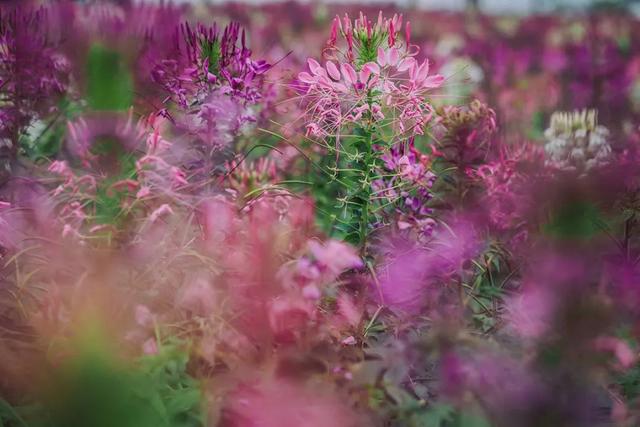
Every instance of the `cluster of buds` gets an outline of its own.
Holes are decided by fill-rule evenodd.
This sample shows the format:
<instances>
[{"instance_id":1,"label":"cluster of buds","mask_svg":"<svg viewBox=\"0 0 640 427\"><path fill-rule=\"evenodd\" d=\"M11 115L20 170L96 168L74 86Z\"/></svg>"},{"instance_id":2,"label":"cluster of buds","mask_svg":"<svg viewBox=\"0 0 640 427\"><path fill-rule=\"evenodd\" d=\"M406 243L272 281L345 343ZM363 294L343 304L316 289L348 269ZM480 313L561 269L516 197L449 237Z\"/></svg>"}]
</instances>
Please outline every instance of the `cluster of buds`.
<instances>
[{"instance_id":1,"label":"cluster of buds","mask_svg":"<svg viewBox=\"0 0 640 427\"><path fill-rule=\"evenodd\" d=\"M469 173L466 169L486 160L495 144L495 134L497 129L496 114L491 108L475 99L469 106L447 106L438 111L439 125L435 132L439 145L437 154L447 162L454 163Z\"/></svg>"},{"instance_id":2,"label":"cluster of buds","mask_svg":"<svg viewBox=\"0 0 640 427\"><path fill-rule=\"evenodd\" d=\"M597 123L597 112L593 109L573 112L557 112L552 115L550 127L545 131L546 144L545 149L548 164L562 170L576 171L582 174L592 169L607 164L611 154L611 147L608 142L609 134L608 129Z\"/></svg>"},{"instance_id":3,"label":"cluster of buds","mask_svg":"<svg viewBox=\"0 0 640 427\"><path fill-rule=\"evenodd\" d=\"M278 175L278 171L277 166L273 159L266 157L262 157L253 162L246 159L238 160L233 160L227 163L228 176L230 188L235 191L243 195L267 186L271 183L275 181Z\"/></svg>"},{"instance_id":4,"label":"cluster of buds","mask_svg":"<svg viewBox=\"0 0 640 427\"><path fill-rule=\"evenodd\" d=\"M372 60L376 54L376 48L386 42L389 47L395 46L398 39L398 35L402 27L403 16L395 14L391 19L384 19L380 11L376 22L371 21L361 11L359 17L352 21L346 13L342 19L337 16L334 19L331 32L331 36L327 44L327 51L339 50L337 45L339 33L347 43L347 52L343 54L348 60L358 62L362 64ZM407 49L410 42L410 24L408 21L405 26L405 40Z\"/></svg>"}]
</instances>

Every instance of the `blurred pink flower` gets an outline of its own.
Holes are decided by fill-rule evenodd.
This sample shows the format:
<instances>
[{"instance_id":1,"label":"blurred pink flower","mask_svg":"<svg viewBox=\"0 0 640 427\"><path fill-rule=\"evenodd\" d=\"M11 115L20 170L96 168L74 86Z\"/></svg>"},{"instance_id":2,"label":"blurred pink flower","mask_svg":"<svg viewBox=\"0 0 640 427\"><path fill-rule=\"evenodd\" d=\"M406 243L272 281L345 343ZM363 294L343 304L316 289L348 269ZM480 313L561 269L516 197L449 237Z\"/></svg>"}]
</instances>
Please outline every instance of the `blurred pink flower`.
<instances>
[{"instance_id":1,"label":"blurred pink flower","mask_svg":"<svg viewBox=\"0 0 640 427\"><path fill-rule=\"evenodd\" d=\"M361 268L364 264L354 248L344 243L334 240L330 240L324 244L322 244L315 240L311 240L308 244L309 250L321 269L327 270L332 274L336 276L349 269L357 268Z\"/></svg>"},{"instance_id":2,"label":"blurred pink flower","mask_svg":"<svg viewBox=\"0 0 640 427\"><path fill-rule=\"evenodd\" d=\"M556 295L549 289L540 286L528 285L518 294L507 299L505 307L506 311L505 317L510 327L515 332L521 337L527 339L538 339L544 336L552 327L556 310Z\"/></svg>"},{"instance_id":3,"label":"blurred pink flower","mask_svg":"<svg viewBox=\"0 0 640 427\"><path fill-rule=\"evenodd\" d=\"M213 315L217 299L214 288L208 279L204 277L196 277L179 290L177 297L177 303L179 307L196 315L204 317Z\"/></svg>"},{"instance_id":4,"label":"blurred pink flower","mask_svg":"<svg viewBox=\"0 0 640 427\"><path fill-rule=\"evenodd\" d=\"M595 338L594 345L597 350L610 352L614 355L619 365L623 369L628 369L634 365L638 358L637 355L626 342L618 338L607 336Z\"/></svg>"},{"instance_id":5,"label":"blurred pink flower","mask_svg":"<svg viewBox=\"0 0 640 427\"><path fill-rule=\"evenodd\" d=\"M243 386L229 396L227 405L223 413L223 425L231 427L325 427L331 426L350 427L357 427L369 425L365 420L355 414L351 408L330 387L317 384L313 386L275 379L270 380L263 380L254 385Z\"/></svg>"}]
</instances>

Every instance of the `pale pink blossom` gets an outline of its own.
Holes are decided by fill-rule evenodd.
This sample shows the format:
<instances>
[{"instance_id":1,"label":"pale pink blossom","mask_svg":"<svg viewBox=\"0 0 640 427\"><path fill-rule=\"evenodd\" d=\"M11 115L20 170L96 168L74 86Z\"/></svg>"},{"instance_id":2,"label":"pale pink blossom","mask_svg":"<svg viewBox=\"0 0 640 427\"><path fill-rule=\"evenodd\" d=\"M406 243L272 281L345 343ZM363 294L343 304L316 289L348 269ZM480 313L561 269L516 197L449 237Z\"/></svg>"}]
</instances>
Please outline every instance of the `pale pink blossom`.
<instances>
[{"instance_id":1,"label":"pale pink blossom","mask_svg":"<svg viewBox=\"0 0 640 427\"><path fill-rule=\"evenodd\" d=\"M134 316L136 324L141 327L150 329L154 327L155 321L154 316L151 311L146 305L138 304L134 310Z\"/></svg>"},{"instance_id":2,"label":"pale pink blossom","mask_svg":"<svg viewBox=\"0 0 640 427\"><path fill-rule=\"evenodd\" d=\"M349 269L362 267L363 263L354 248L344 243L334 240L330 240L323 245L317 241L311 240L308 244L309 250L321 267L337 275Z\"/></svg>"},{"instance_id":3,"label":"pale pink blossom","mask_svg":"<svg viewBox=\"0 0 640 427\"><path fill-rule=\"evenodd\" d=\"M615 357L620 367L624 369L628 369L634 365L637 359L637 355L625 341L615 337L606 336L597 338L594 342L595 348L601 351L606 351L612 353Z\"/></svg>"},{"instance_id":4,"label":"pale pink blossom","mask_svg":"<svg viewBox=\"0 0 640 427\"><path fill-rule=\"evenodd\" d=\"M341 341L341 344L344 345L349 346L357 344L357 340L352 336L348 336Z\"/></svg>"},{"instance_id":5,"label":"pale pink blossom","mask_svg":"<svg viewBox=\"0 0 640 427\"><path fill-rule=\"evenodd\" d=\"M174 212L170 205L166 204L162 204L160 207L153 211L149 217L149 221L153 223L154 222L155 222L160 218L167 215L171 215L175 213Z\"/></svg>"},{"instance_id":6,"label":"pale pink blossom","mask_svg":"<svg viewBox=\"0 0 640 427\"><path fill-rule=\"evenodd\" d=\"M154 355L158 353L158 345L155 339L156 338L149 338L143 343L142 348L144 354L147 355Z\"/></svg>"}]
</instances>

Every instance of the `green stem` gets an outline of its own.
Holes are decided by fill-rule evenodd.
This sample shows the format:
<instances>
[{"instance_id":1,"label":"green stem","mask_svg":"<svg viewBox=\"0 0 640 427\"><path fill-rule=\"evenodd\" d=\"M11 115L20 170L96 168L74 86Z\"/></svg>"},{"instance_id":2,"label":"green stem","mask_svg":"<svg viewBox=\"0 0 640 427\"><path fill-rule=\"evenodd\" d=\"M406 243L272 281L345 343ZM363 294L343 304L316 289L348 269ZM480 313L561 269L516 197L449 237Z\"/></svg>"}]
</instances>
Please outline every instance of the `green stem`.
<instances>
[{"instance_id":1,"label":"green stem","mask_svg":"<svg viewBox=\"0 0 640 427\"><path fill-rule=\"evenodd\" d=\"M373 151L372 147L373 143L372 132L368 128L366 133L367 137L365 142L366 146L364 166L363 170L364 176L362 183L362 213L360 219L360 243L363 256L366 256L369 219L369 205L371 201L371 184L370 180L372 175L374 166Z\"/></svg>"}]
</instances>

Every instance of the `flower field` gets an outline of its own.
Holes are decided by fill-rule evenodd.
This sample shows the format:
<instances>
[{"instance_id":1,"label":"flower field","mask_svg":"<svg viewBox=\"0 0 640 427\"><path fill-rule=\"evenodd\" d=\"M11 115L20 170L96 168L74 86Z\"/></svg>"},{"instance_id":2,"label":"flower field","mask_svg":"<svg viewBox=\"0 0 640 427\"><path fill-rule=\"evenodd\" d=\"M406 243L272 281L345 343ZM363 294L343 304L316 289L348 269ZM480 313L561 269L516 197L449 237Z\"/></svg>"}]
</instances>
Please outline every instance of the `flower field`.
<instances>
[{"instance_id":1,"label":"flower field","mask_svg":"<svg viewBox=\"0 0 640 427\"><path fill-rule=\"evenodd\" d=\"M639 426L640 420L640 21L611 8L578 15L487 16L477 11L451 13L369 6L278 3L257 6L114 2L21 1L0 3L0 427L530 427Z\"/></svg>"}]
</instances>

